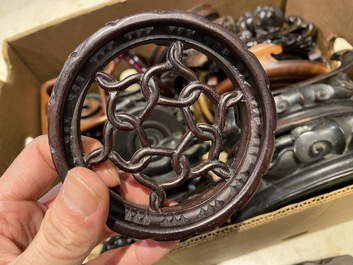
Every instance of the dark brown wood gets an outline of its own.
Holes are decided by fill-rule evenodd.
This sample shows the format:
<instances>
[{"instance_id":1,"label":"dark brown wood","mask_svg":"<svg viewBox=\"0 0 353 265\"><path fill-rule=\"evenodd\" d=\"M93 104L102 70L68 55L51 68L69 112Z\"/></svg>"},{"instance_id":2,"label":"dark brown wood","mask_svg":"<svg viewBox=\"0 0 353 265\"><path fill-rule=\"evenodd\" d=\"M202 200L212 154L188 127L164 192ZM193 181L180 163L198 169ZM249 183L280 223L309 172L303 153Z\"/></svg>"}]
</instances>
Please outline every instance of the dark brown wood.
<instances>
[{"instance_id":1,"label":"dark brown wood","mask_svg":"<svg viewBox=\"0 0 353 265\"><path fill-rule=\"evenodd\" d=\"M87 39L73 52L66 62L55 84L49 107L49 137L53 161L60 177L64 181L67 172L71 167L82 166L89 167L110 160L121 170L131 173L136 181L150 190L150 202L148 206L138 205L122 197L111 189L111 201L108 225L117 232L135 238L152 238L156 240L172 240L186 238L212 229L224 223L234 211L241 209L249 200L258 188L261 178L268 169L274 149L274 131L276 127L276 118L274 100L268 88L268 80L263 69L255 56L246 50L243 44L236 36L219 25L208 22L204 17L187 12L178 11L168 12L151 11L133 15L111 22ZM103 147L88 153L83 152L79 126L81 108L91 82L95 82L109 94L106 111L108 118L103 132L104 136ZM152 65L143 72L128 77L120 82L102 70L109 61L130 49L151 43L168 47L166 60L156 65ZM144 126L153 108L166 107L179 110L185 126L185 133L174 147L167 147L151 144ZM223 69L236 89L220 95L210 86L201 82L196 74L181 62L184 51L190 48L194 49L208 56ZM205 177L210 171L219 178L206 188L189 196L175 205L166 206L166 192L176 188L187 180ZM234 112L241 134L233 154L225 163L219 159L222 148L222 133L225 127L227 112ZM136 114L115 111L119 96L127 87L135 83L141 84L140 92L145 101L145 107ZM113 139L114 131L135 131L141 148L133 154L130 160L125 160L113 149L114 143L119 143L119 139ZM188 82L177 96L172 98L161 95L157 77L167 71L176 71ZM160 180L148 177L144 172L155 155L169 159L175 173L172 177ZM214 123L196 123L192 114L192 105L197 101L201 94L205 95L214 107L215 115ZM208 157L196 164L191 165L185 153L193 141L207 142L210 147Z\"/></svg>"},{"instance_id":2,"label":"dark brown wood","mask_svg":"<svg viewBox=\"0 0 353 265\"><path fill-rule=\"evenodd\" d=\"M325 63L321 62L299 59L282 60L278 60L272 55L282 53L282 49L280 45L271 43L267 44L262 43L252 46L249 50L257 57L264 69L270 81L271 87L273 90L276 87L276 83L283 83L287 84L294 83L328 73L329 69ZM216 90L218 93L222 93L233 90L230 80L226 79L223 80L217 85Z\"/></svg>"}]
</instances>

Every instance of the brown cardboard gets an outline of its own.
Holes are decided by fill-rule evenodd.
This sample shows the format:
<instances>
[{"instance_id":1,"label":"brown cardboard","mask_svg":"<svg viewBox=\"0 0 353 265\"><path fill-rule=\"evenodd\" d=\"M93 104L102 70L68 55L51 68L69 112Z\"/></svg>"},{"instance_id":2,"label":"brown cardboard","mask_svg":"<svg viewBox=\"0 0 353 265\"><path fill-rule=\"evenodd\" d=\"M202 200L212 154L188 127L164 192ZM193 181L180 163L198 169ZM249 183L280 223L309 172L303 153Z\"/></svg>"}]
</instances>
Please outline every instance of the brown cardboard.
<instances>
[{"instance_id":1,"label":"brown cardboard","mask_svg":"<svg viewBox=\"0 0 353 265\"><path fill-rule=\"evenodd\" d=\"M353 185L345 188L294 204L282 208L276 211L253 218L240 223L217 229L209 233L197 236L179 244L175 250L157 264L164 265L185 265L190 264L194 265L217 264L221 262L280 242L298 236L308 233L317 231L342 222L353 219L353 211L346 210L352 208L353 190Z\"/></svg>"},{"instance_id":2,"label":"brown cardboard","mask_svg":"<svg viewBox=\"0 0 353 265\"><path fill-rule=\"evenodd\" d=\"M26 136L37 136L39 133L40 124L39 119L39 92L38 87L40 84L31 71L17 55L11 47L5 44L6 55L5 58L12 58L8 62L9 76L6 83L0 83L0 168L0 176L9 164L17 155L24 145Z\"/></svg>"},{"instance_id":3,"label":"brown cardboard","mask_svg":"<svg viewBox=\"0 0 353 265\"><path fill-rule=\"evenodd\" d=\"M192 1L188 0L172 1L164 1L154 0L148 1L129 0L125 1L116 1L109 5L93 9L88 12L46 25L35 31L24 33L7 41L4 51L4 57L8 60L9 76L5 83L0 83L0 175L7 167L23 147L25 137L38 135L40 131L39 98L39 88L42 83L58 75L65 60L73 49L87 37L107 22L132 13L149 9L186 9L205 1ZM176 250L158 263L167 265L186 264L216 264L220 262L282 241L290 238L322 229L349 220L353 219L353 211L346 210L352 208L353 186L349 186L333 192L282 208L274 212L256 217L241 223L217 229L209 233L195 237L179 244ZM266 5L271 4L281 8L286 11L286 15L300 15L307 20L316 24L319 28L318 37L320 46L324 51L329 49L328 41L337 36L346 38L349 42L353 43L353 25L350 21L350 16L353 12L353 5L350 0L341 0L337 2L330 0L236 0L209 0L208 2L222 14L230 14L237 17L247 10L253 10L258 5Z\"/></svg>"}]
</instances>

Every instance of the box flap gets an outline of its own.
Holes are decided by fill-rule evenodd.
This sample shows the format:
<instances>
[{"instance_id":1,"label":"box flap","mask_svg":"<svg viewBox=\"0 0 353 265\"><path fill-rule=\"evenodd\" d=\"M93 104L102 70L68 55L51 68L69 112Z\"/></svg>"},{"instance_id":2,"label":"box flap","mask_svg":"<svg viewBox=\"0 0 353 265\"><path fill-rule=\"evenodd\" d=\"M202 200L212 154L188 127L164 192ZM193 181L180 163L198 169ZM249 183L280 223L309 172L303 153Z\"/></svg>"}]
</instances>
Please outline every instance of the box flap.
<instances>
[{"instance_id":1,"label":"box flap","mask_svg":"<svg viewBox=\"0 0 353 265\"><path fill-rule=\"evenodd\" d=\"M55 77L58 75L67 57L81 42L108 22L136 12L155 9L164 10L181 9L185 10L199 3L193 3L188 0L172 1L156 1L158 0L148 1L129 0L125 2L111 4L97 9L93 9L79 16L69 17L60 23L54 23L31 34L12 38L10 42L11 47L16 53L38 78L42 82ZM231 5L226 1L211 0L206 2L210 4L221 14L238 17L245 11L250 10L254 10L258 4L257 0L245 1L246 0L238 1L236 5ZM282 8L282 0L264 0L261 4L266 5L270 4Z\"/></svg>"},{"instance_id":2,"label":"box flap","mask_svg":"<svg viewBox=\"0 0 353 265\"><path fill-rule=\"evenodd\" d=\"M0 158L0 176L4 172L9 165L23 148L25 138L29 136L33 137L38 135L40 131L39 100L39 92L38 88L40 84L31 71L26 66L9 45L5 41L4 46L4 55L9 70L9 74L6 82L0 82Z\"/></svg>"}]
</instances>

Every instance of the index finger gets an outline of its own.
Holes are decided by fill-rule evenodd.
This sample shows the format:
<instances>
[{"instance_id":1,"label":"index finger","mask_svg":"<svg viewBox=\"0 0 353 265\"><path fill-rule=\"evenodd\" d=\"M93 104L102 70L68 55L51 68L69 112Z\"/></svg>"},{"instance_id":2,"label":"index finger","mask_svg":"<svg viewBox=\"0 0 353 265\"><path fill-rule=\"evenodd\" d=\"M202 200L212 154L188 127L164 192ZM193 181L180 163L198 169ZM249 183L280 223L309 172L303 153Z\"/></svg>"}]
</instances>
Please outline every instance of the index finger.
<instances>
[{"instance_id":1,"label":"index finger","mask_svg":"<svg viewBox=\"0 0 353 265\"><path fill-rule=\"evenodd\" d=\"M53 164L48 141L48 137L45 135L36 138L26 147L14 161L0 179L0 199L21 200L37 200L49 189L53 182L57 177L57 173ZM112 163L105 162L100 166L96 168L96 172L104 181L109 187L115 186L119 184L119 178L114 166ZM84 149L89 151L94 149L101 145L98 140L87 137L82 137L82 140Z\"/></svg>"},{"instance_id":2,"label":"index finger","mask_svg":"<svg viewBox=\"0 0 353 265\"><path fill-rule=\"evenodd\" d=\"M36 138L21 152L5 172L0 179L0 199L25 200L39 198L51 185L57 176L57 174L52 161L47 136L43 135Z\"/></svg>"}]
</instances>

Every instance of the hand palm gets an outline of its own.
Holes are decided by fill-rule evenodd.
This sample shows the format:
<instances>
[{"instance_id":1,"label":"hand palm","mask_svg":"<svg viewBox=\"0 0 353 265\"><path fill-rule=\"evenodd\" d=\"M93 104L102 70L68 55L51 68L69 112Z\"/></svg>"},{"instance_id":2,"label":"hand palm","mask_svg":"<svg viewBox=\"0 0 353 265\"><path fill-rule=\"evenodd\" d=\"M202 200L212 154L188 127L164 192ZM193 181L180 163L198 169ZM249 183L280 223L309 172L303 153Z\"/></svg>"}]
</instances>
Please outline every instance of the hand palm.
<instances>
[{"instance_id":1,"label":"hand palm","mask_svg":"<svg viewBox=\"0 0 353 265\"><path fill-rule=\"evenodd\" d=\"M38 138L22 152L0 179L0 264L48 264L47 258L56 257L57 264L50 260L50 264L76 265L81 263L92 248L111 233L104 224L104 217L108 210L108 195L107 186L111 187L118 185L117 174L112 174L113 165L107 164L97 167L95 173L83 168L75 170L88 177L87 181L97 181L97 175L102 179L100 189L107 197L100 215L98 227L92 230L85 231L85 227L66 233L57 229L60 225L54 223L62 216L54 214L58 211L57 202L65 196L59 185L45 196L39 199L52 184L56 177L56 172L53 167L50 155L47 137L43 136ZM175 242L158 243L151 240L142 240L130 246L107 252L87 264L91 265L98 264L152 264L167 253L174 246ZM126 196L133 200L137 193L141 195L141 188L137 188L133 180L125 174L120 174L120 178L126 178L120 187L123 193L130 190ZM91 139L85 139L84 149L91 150L97 147L97 143ZM75 216L61 222L69 224L76 223L77 218ZM50 227L55 229L48 229L48 222ZM141 201L141 196L136 197Z\"/></svg>"},{"instance_id":2,"label":"hand palm","mask_svg":"<svg viewBox=\"0 0 353 265\"><path fill-rule=\"evenodd\" d=\"M2 238L1 241L1 245L7 247L0 247L0 256L1 264L6 264L5 262L10 262L23 252L32 241L34 237L37 233L46 211L46 207L40 203L31 201L6 201L2 200L0 203L0 234ZM5 258L7 260L1 260Z\"/></svg>"}]
</instances>

